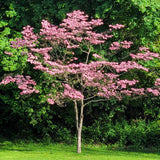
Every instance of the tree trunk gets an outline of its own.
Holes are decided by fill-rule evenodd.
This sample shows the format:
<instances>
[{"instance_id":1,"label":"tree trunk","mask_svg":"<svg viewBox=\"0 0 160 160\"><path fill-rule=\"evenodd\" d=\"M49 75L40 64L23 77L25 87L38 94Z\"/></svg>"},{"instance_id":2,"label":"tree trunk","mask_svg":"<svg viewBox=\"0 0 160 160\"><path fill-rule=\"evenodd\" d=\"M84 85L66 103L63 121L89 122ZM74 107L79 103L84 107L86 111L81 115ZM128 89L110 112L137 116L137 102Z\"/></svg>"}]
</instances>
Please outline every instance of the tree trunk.
<instances>
[{"instance_id":1,"label":"tree trunk","mask_svg":"<svg viewBox=\"0 0 160 160\"><path fill-rule=\"evenodd\" d=\"M82 132L83 120L84 116L83 113L84 105L83 98L81 101L80 114L79 116L78 109L78 108L76 100L74 102L75 106L74 104L76 118L76 122L77 134L77 153L81 153L81 136Z\"/></svg>"},{"instance_id":2,"label":"tree trunk","mask_svg":"<svg viewBox=\"0 0 160 160\"><path fill-rule=\"evenodd\" d=\"M81 138L82 128L78 128L77 135L77 153L81 153Z\"/></svg>"}]
</instances>

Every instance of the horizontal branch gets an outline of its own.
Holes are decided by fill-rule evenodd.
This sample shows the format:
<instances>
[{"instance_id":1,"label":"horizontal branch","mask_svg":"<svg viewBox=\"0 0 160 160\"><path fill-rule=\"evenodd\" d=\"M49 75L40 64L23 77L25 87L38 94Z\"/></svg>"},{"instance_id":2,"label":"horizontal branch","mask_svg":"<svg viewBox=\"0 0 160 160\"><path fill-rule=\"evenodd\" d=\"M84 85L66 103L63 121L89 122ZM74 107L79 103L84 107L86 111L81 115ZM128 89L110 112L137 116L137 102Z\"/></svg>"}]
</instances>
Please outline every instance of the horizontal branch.
<instances>
[{"instance_id":1,"label":"horizontal branch","mask_svg":"<svg viewBox=\"0 0 160 160\"><path fill-rule=\"evenodd\" d=\"M84 107L90 103L97 102L101 102L99 101L103 102L101 101L107 101L109 99L100 99L96 100L92 100L84 104Z\"/></svg>"},{"instance_id":2,"label":"horizontal branch","mask_svg":"<svg viewBox=\"0 0 160 160\"><path fill-rule=\"evenodd\" d=\"M88 100L92 99L92 98L96 97L95 94L94 96L84 99L85 101Z\"/></svg>"}]
</instances>

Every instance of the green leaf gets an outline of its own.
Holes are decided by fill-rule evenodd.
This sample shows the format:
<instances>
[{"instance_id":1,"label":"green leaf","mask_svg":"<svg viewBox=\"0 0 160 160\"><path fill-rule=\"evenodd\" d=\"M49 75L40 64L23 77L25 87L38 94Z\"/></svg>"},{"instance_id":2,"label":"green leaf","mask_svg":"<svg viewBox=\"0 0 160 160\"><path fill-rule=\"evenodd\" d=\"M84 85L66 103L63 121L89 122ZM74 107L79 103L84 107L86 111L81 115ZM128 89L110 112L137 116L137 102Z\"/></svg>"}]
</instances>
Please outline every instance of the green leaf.
<instances>
[{"instance_id":1,"label":"green leaf","mask_svg":"<svg viewBox=\"0 0 160 160\"><path fill-rule=\"evenodd\" d=\"M17 14L14 10L12 11L7 11L5 12L7 17L13 18L13 17L17 15Z\"/></svg>"},{"instance_id":2,"label":"green leaf","mask_svg":"<svg viewBox=\"0 0 160 160\"><path fill-rule=\"evenodd\" d=\"M8 23L4 21L0 21L0 28L3 27L7 26L8 24Z\"/></svg>"}]
</instances>

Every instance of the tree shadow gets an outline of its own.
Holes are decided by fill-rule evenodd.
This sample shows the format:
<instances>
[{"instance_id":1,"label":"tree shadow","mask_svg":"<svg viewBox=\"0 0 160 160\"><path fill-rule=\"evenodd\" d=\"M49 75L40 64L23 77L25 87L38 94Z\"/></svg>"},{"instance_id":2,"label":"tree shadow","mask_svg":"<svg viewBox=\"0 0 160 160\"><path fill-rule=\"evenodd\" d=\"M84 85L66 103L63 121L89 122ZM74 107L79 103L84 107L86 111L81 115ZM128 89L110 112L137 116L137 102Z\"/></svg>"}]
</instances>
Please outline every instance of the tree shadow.
<instances>
[{"instance_id":1,"label":"tree shadow","mask_svg":"<svg viewBox=\"0 0 160 160\"><path fill-rule=\"evenodd\" d=\"M133 148L121 149L121 151L126 152L134 152L141 153L145 153L148 154L146 153L151 154L156 154L160 155L160 148L154 148L150 147L152 148Z\"/></svg>"},{"instance_id":2,"label":"tree shadow","mask_svg":"<svg viewBox=\"0 0 160 160\"><path fill-rule=\"evenodd\" d=\"M16 145L11 142L6 141L4 142L0 142L0 152L7 151L12 151L27 152L36 151L38 147L38 151L39 150L39 146L43 151L46 151L50 153L50 154L54 154L56 152L63 152L67 154L70 153L75 155L75 154L79 155L76 153L77 147L74 145L67 145L61 144L63 145L57 144L59 145L53 144L45 145L41 144L31 145L31 146L27 144L20 144ZM155 155L160 156L160 149L157 148L157 149L158 150L149 148L147 149L127 148L125 149L108 149L106 145L106 147L100 147L102 146L97 147L87 146L82 146L82 155L99 156L103 156L101 155L107 156L111 156L113 155L118 157L119 156L131 155L135 156L135 155L139 156L140 155L145 157L150 154L154 154Z\"/></svg>"},{"instance_id":3,"label":"tree shadow","mask_svg":"<svg viewBox=\"0 0 160 160\"><path fill-rule=\"evenodd\" d=\"M12 143L13 142L8 141L4 141L2 142L1 140L0 145L0 151L7 151L5 150L12 151L33 151L33 149L28 148L25 146L21 145L17 146Z\"/></svg>"},{"instance_id":4,"label":"tree shadow","mask_svg":"<svg viewBox=\"0 0 160 160\"><path fill-rule=\"evenodd\" d=\"M83 147L82 152L88 154L92 155L91 154L95 155L93 154L100 155L108 155L123 156L127 154L133 155L137 155L142 154L140 155L145 157L148 153L148 155L151 154L157 155L160 156L160 149L138 149L140 150L136 149L113 149L113 150L105 148L93 148Z\"/></svg>"},{"instance_id":5,"label":"tree shadow","mask_svg":"<svg viewBox=\"0 0 160 160\"><path fill-rule=\"evenodd\" d=\"M19 148L15 149L17 148L11 148L5 147L1 148L0 146L0 151L6 151L4 150L11 151L26 151L24 152L29 151L27 152L31 151L35 151L32 149L17 149Z\"/></svg>"}]
</instances>

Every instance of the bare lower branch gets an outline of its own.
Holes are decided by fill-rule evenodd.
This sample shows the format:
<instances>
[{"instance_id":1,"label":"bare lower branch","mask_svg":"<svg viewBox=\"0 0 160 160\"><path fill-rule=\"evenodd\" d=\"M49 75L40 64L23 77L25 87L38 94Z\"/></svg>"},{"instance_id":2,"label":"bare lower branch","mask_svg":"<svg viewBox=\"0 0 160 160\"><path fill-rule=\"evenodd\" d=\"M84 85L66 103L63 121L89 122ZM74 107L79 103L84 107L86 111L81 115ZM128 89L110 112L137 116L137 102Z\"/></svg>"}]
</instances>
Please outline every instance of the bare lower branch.
<instances>
[{"instance_id":1,"label":"bare lower branch","mask_svg":"<svg viewBox=\"0 0 160 160\"><path fill-rule=\"evenodd\" d=\"M109 99L100 99L96 100L92 100L84 104L84 107L90 103L94 102L107 101Z\"/></svg>"},{"instance_id":2,"label":"bare lower branch","mask_svg":"<svg viewBox=\"0 0 160 160\"><path fill-rule=\"evenodd\" d=\"M96 97L96 95L93 96L85 99L84 98L85 102L87 100L89 100Z\"/></svg>"}]
</instances>

